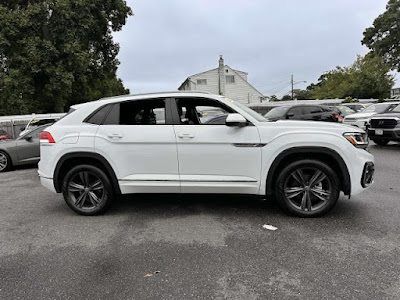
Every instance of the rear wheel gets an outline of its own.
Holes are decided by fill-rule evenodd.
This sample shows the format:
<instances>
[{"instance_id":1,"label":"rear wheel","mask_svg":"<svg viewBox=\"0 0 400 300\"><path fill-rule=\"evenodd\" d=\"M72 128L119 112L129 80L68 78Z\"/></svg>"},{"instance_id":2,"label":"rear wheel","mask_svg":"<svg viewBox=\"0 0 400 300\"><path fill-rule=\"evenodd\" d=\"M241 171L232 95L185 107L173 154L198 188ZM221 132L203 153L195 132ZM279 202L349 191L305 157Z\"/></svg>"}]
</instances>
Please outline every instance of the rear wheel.
<instances>
[{"instance_id":1,"label":"rear wheel","mask_svg":"<svg viewBox=\"0 0 400 300\"><path fill-rule=\"evenodd\" d=\"M378 145L380 146L384 146L388 144L390 140L374 139L373 142Z\"/></svg>"},{"instance_id":2,"label":"rear wheel","mask_svg":"<svg viewBox=\"0 0 400 300\"><path fill-rule=\"evenodd\" d=\"M0 172L4 172L9 170L11 166L11 160L7 153L0 151Z\"/></svg>"},{"instance_id":3,"label":"rear wheel","mask_svg":"<svg viewBox=\"0 0 400 300\"><path fill-rule=\"evenodd\" d=\"M67 173L64 179L62 191L65 200L68 206L77 213L83 215L96 215L105 212L109 207L113 199L113 193L111 184L106 174L100 169L91 165L81 165L73 168Z\"/></svg>"},{"instance_id":4,"label":"rear wheel","mask_svg":"<svg viewBox=\"0 0 400 300\"><path fill-rule=\"evenodd\" d=\"M284 210L294 215L302 217L315 217L320 216L330 211L334 206L338 199L340 191L340 185L337 174L326 164L322 162L314 160L302 160L291 163L285 167L279 175L276 184L275 190L278 203Z\"/></svg>"}]
</instances>

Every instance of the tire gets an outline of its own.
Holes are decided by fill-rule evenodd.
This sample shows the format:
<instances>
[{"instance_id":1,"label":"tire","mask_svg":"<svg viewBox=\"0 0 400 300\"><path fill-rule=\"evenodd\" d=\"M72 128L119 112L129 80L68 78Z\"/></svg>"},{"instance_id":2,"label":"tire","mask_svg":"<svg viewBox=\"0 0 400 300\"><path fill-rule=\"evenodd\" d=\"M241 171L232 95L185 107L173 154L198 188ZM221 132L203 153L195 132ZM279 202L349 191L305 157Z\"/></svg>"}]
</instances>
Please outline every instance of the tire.
<instances>
[{"instance_id":1,"label":"tire","mask_svg":"<svg viewBox=\"0 0 400 300\"><path fill-rule=\"evenodd\" d=\"M11 160L9 156L6 152L2 151L0 151L0 172L5 172L11 169L11 164L12 166Z\"/></svg>"},{"instance_id":2,"label":"tire","mask_svg":"<svg viewBox=\"0 0 400 300\"><path fill-rule=\"evenodd\" d=\"M384 146L388 144L390 140L374 139L373 142L378 145L380 146Z\"/></svg>"},{"instance_id":3,"label":"tire","mask_svg":"<svg viewBox=\"0 0 400 300\"><path fill-rule=\"evenodd\" d=\"M90 165L80 165L74 167L70 170L68 172L64 178L62 188L64 199L69 207L74 211L79 214L87 216L98 215L104 213L110 206L114 199L114 195L111 183L106 174L100 168Z\"/></svg>"},{"instance_id":4,"label":"tire","mask_svg":"<svg viewBox=\"0 0 400 300\"><path fill-rule=\"evenodd\" d=\"M340 183L337 174L326 164L320 161L307 159L293 162L288 165L282 170L277 179L275 187L276 201L287 213L301 217L316 217L321 216L329 212L335 205L339 197L340 191Z\"/></svg>"}]
</instances>

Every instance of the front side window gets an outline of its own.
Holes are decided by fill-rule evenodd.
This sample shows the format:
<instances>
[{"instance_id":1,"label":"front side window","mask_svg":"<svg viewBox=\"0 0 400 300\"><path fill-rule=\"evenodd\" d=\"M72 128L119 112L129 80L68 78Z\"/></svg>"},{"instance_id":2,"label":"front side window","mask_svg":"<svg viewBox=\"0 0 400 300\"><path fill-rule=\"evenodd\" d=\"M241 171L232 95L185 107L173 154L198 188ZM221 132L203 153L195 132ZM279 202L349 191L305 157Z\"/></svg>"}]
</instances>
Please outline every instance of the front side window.
<instances>
[{"instance_id":1,"label":"front side window","mask_svg":"<svg viewBox=\"0 0 400 300\"><path fill-rule=\"evenodd\" d=\"M320 113L321 111L321 109L317 106L304 106L303 109L303 114L313 114Z\"/></svg>"},{"instance_id":2,"label":"front side window","mask_svg":"<svg viewBox=\"0 0 400 300\"><path fill-rule=\"evenodd\" d=\"M225 125L225 119L229 113L236 113L232 109L216 101L208 99L192 99L184 98L182 99L178 99L176 100L180 122L183 125Z\"/></svg>"},{"instance_id":3,"label":"front side window","mask_svg":"<svg viewBox=\"0 0 400 300\"><path fill-rule=\"evenodd\" d=\"M291 108L288 112L288 116L291 117L297 117L302 115L303 114L302 109L302 107L293 107L295 108Z\"/></svg>"},{"instance_id":4,"label":"front side window","mask_svg":"<svg viewBox=\"0 0 400 300\"><path fill-rule=\"evenodd\" d=\"M143 100L131 101L114 104L114 105L104 122L105 125L166 125L165 110L165 103L164 99L151 99L149 100Z\"/></svg>"}]
</instances>

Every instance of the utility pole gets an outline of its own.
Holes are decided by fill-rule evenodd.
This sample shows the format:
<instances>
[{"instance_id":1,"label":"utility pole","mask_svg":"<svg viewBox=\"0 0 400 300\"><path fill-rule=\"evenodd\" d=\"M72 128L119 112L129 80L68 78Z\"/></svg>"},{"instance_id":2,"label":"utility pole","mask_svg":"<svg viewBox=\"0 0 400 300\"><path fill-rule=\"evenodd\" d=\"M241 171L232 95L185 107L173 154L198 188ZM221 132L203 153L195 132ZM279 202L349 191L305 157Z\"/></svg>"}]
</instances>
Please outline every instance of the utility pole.
<instances>
[{"instance_id":1,"label":"utility pole","mask_svg":"<svg viewBox=\"0 0 400 300\"><path fill-rule=\"evenodd\" d=\"M293 73L291 76L291 99L294 100L294 82Z\"/></svg>"}]
</instances>

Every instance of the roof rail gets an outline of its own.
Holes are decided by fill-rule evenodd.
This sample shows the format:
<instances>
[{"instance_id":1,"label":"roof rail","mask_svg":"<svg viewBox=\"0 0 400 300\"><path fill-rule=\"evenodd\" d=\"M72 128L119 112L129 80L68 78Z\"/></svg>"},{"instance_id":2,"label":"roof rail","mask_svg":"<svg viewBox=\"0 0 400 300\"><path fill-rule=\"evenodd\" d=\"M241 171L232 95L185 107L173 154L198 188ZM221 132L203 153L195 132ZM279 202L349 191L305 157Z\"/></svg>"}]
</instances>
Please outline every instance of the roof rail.
<instances>
[{"instance_id":1,"label":"roof rail","mask_svg":"<svg viewBox=\"0 0 400 300\"><path fill-rule=\"evenodd\" d=\"M101 98L98 100L105 100L105 99L129 97L139 96L152 95L163 94L182 93L193 93L208 94L212 94L212 93L205 91L166 91L162 92L152 92L148 93L130 94L122 95L107 97Z\"/></svg>"}]
</instances>

